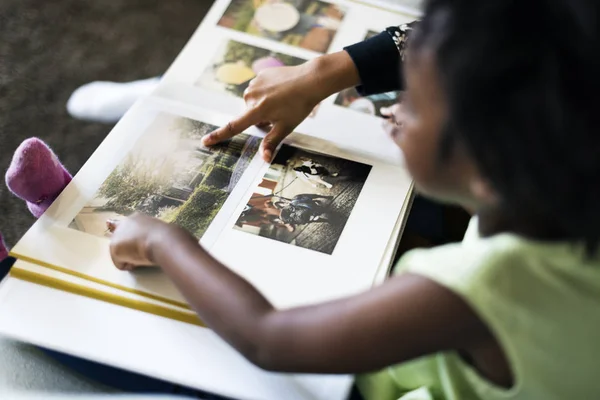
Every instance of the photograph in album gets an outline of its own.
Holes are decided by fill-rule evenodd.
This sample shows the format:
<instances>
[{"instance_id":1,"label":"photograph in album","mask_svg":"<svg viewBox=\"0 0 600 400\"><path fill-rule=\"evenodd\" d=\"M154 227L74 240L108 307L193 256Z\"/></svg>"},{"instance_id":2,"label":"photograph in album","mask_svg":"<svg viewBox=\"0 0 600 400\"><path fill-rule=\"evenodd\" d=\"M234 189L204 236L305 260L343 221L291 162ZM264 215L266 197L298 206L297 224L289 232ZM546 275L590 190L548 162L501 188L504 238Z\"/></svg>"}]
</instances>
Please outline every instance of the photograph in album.
<instances>
[{"instance_id":1,"label":"photograph in album","mask_svg":"<svg viewBox=\"0 0 600 400\"><path fill-rule=\"evenodd\" d=\"M359 94L356 88L352 87L341 91L335 98L334 104L355 111L374 116L381 117L381 108L385 107L389 107L397 103L401 98L401 91L393 91L385 93L372 95L362 96ZM368 31L365 37L366 40L378 34L378 32L372 31Z\"/></svg>"},{"instance_id":2,"label":"photograph in album","mask_svg":"<svg viewBox=\"0 0 600 400\"><path fill-rule=\"evenodd\" d=\"M272 68L295 66L305 63L307 60L232 40L228 40L220 46L209 65L195 83L195 85L204 89L227 93L236 97L242 98L250 83L259 73ZM314 117L319 107L318 104L308 117Z\"/></svg>"},{"instance_id":3,"label":"photograph in album","mask_svg":"<svg viewBox=\"0 0 600 400\"><path fill-rule=\"evenodd\" d=\"M246 134L239 135L228 141L210 148L201 145L202 137L214 130L216 126L183 117L162 113L157 117L121 163L116 167L100 187L95 196L77 215L69 227L98 236L110 236L105 223L109 219L118 220L135 212L140 212L183 227L199 238L204 234L258 150L260 139Z\"/></svg>"},{"instance_id":4,"label":"photograph in album","mask_svg":"<svg viewBox=\"0 0 600 400\"><path fill-rule=\"evenodd\" d=\"M337 5L317 0L232 0L225 12L218 22L219 26L239 31L252 35L278 41L286 44L321 53L327 52L335 35L340 27L346 13L345 9Z\"/></svg>"},{"instance_id":5,"label":"photograph in album","mask_svg":"<svg viewBox=\"0 0 600 400\"><path fill-rule=\"evenodd\" d=\"M389 92L375 95L361 96L355 88L349 88L339 93L335 99L334 104L358 112L382 118L381 109L384 108L390 107L399 102L401 96L401 92Z\"/></svg>"},{"instance_id":6,"label":"photograph in album","mask_svg":"<svg viewBox=\"0 0 600 400\"><path fill-rule=\"evenodd\" d=\"M283 145L242 212L235 225L235 229L293 245L327 254L332 254L342 234L371 169L369 165L321 154Z\"/></svg>"},{"instance_id":7,"label":"photograph in album","mask_svg":"<svg viewBox=\"0 0 600 400\"><path fill-rule=\"evenodd\" d=\"M251 80L255 78L259 73L269 68L298 65L304 63L306 60L232 40L228 40L221 45L210 64L196 82L197 86L207 89L229 93L237 97L242 97Z\"/></svg>"}]
</instances>

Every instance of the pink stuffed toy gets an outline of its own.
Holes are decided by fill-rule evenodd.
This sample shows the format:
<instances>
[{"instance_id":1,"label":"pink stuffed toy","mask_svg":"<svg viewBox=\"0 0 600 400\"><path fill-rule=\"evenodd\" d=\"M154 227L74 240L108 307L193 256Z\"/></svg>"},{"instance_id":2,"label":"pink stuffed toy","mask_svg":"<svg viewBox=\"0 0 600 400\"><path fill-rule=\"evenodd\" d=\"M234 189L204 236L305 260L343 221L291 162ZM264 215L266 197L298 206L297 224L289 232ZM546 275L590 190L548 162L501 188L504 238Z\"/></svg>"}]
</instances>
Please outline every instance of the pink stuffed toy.
<instances>
[{"instance_id":1,"label":"pink stuffed toy","mask_svg":"<svg viewBox=\"0 0 600 400\"><path fill-rule=\"evenodd\" d=\"M71 180L71 176L51 149L39 139L31 138L24 141L17 149L13 157L12 162L6 174L6 183L9 189L18 197L24 200L32 214L36 217L40 217L58 196Z\"/></svg>"},{"instance_id":2,"label":"pink stuffed toy","mask_svg":"<svg viewBox=\"0 0 600 400\"><path fill-rule=\"evenodd\" d=\"M36 138L28 138L20 145L15 152L10 166L6 173L6 184L13 194L25 201L29 210L36 218L40 217L60 194L72 179L72 177L51 149L42 141ZM0 261L7 257L8 252L0 234Z\"/></svg>"}]
</instances>

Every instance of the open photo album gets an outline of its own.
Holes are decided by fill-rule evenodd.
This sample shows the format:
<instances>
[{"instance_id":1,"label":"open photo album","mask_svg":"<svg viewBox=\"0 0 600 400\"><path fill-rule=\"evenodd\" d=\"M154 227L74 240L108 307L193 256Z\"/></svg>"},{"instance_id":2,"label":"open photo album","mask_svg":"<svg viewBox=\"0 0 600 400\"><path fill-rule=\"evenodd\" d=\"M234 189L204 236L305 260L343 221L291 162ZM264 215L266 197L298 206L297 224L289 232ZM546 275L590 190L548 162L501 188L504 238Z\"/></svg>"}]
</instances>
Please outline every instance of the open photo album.
<instances>
[{"instance_id":1,"label":"open photo album","mask_svg":"<svg viewBox=\"0 0 600 400\"><path fill-rule=\"evenodd\" d=\"M322 52L339 50L345 45L377 34L372 24L356 30L357 17L370 12L379 17L382 29L393 21L409 20L347 3L334 4L318 0L261 2L235 0L217 3L166 74L155 93L135 105L117 125L44 216L25 235L11 251L19 261L14 267L13 276L85 295L145 311L202 325L176 288L158 268L132 272L117 271L110 258L108 220L120 220L137 211L180 226L191 232L212 255L260 289L277 307L289 307L323 301L359 292L382 280L389 268L411 195L412 184L395 145L383 132L380 108L398 102L399 92L361 98L352 88L325 100L310 117L280 146L271 163L264 163L258 150L264 133L254 127L226 142L209 148L202 145L202 137L228 122L243 110L241 97L250 80L266 69L300 64Z\"/></svg>"},{"instance_id":2,"label":"open photo album","mask_svg":"<svg viewBox=\"0 0 600 400\"><path fill-rule=\"evenodd\" d=\"M202 137L227 123L244 111L243 93L250 81L267 68L296 66L322 54L339 51L390 26L413 21L415 13L394 13L352 1L290 0L217 0L203 21L152 94L137 102L111 131L50 208L10 251L16 260L9 277L0 284L0 333L14 338L180 384L243 399L342 400L350 389L351 377L278 376L258 370L222 342L200 319L159 267L126 272L115 269L109 253L110 234L106 221L123 219L134 213L142 213L178 225L193 234L204 248L227 267L244 277L278 308L302 306L356 294L382 282L389 274L412 201L412 180L403 165L403 155L383 130L381 108L395 104L401 96L400 91L362 98L352 87L323 100L278 148L270 164L263 161L259 148L265 132L255 127L213 148L202 145ZM114 324L124 325L138 338L123 344ZM162 358L148 357L146 349L160 342ZM64 321L47 329L47 320ZM69 332L77 332L79 340L69 340ZM19 323L5 318L18 313ZM228 385L234 374L237 386ZM32 304L19 299L34 297Z\"/></svg>"},{"instance_id":3,"label":"open photo album","mask_svg":"<svg viewBox=\"0 0 600 400\"><path fill-rule=\"evenodd\" d=\"M16 265L12 274L49 285L61 280L76 286L84 296L87 289L104 292L107 301L120 301L131 308L131 300L167 308L173 318L199 324L183 297L159 269L122 272L113 267L109 252L108 220L119 220L137 211L180 226L196 236L201 244L223 263L243 276L256 286L277 306L288 307L326 300L364 290L374 283L378 274L391 266L384 256L412 185L403 167L363 157L338 148L333 143L296 133L280 146L271 163L265 163L259 153L261 134L256 128L213 147L202 146L202 137L227 121L227 116L210 111L173 106L156 98L139 104L115 128L48 211L26 234L12 250L13 256L37 267Z\"/></svg>"}]
</instances>

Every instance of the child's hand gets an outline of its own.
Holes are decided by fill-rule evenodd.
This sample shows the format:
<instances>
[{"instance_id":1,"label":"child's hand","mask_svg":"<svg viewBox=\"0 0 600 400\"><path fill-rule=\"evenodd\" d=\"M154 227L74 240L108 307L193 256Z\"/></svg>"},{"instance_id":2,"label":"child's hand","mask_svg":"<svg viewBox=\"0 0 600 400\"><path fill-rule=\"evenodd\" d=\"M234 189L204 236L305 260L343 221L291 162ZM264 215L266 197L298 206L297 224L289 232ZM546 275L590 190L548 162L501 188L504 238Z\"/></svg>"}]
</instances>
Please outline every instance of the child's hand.
<instances>
[{"instance_id":1,"label":"child's hand","mask_svg":"<svg viewBox=\"0 0 600 400\"><path fill-rule=\"evenodd\" d=\"M108 229L113 232L110 245L111 256L114 264L119 270L129 271L142 266L151 266L155 264L151 258L152 246L156 243L160 243L162 237L168 235L168 231L171 226L157 219L140 214L136 214L124 220L118 222L112 221L107 222Z\"/></svg>"}]
</instances>

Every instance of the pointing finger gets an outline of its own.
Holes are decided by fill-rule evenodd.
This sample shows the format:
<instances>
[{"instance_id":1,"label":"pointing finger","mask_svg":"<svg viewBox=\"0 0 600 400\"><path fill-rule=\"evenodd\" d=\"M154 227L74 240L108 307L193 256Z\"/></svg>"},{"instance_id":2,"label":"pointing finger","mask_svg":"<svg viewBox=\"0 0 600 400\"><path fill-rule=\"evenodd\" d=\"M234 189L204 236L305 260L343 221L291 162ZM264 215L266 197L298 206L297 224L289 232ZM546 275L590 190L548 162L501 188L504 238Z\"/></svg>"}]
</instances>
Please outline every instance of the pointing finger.
<instances>
[{"instance_id":1,"label":"pointing finger","mask_svg":"<svg viewBox=\"0 0 600 400\"><path fill-rule=\"evenodd\" d=\"M255 109L251 109L238 118L230 122L226 125L218 129L203 137L202 142L205 146L210 146L231 138L241 133L251 126L261 122L260 118L258 117L258 113Z\"/></svg>"},{"instance_id":2,"label":"pointing finger","mask_svg":"<svg viewBox=\"0 0 600 400\"><path fill-rule=\"evenodd\" d=\"M263 140L262 145L263 158L266 162L270 162L277 147L281 142L290 132L289 128L284 127L280 124L275 124L270 131Z\"/></svg>"}]
</instances>

